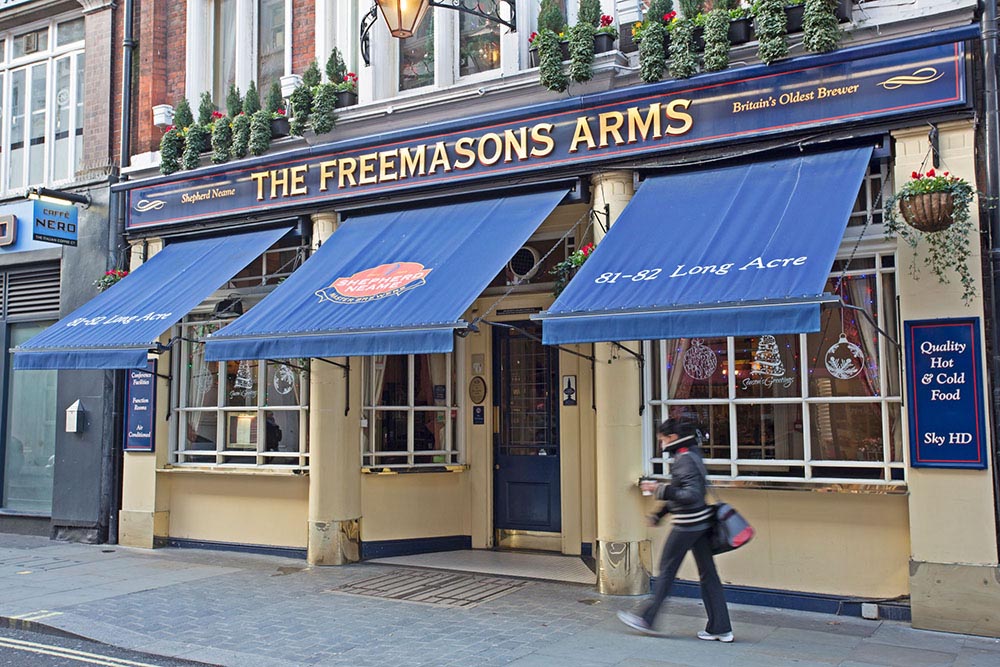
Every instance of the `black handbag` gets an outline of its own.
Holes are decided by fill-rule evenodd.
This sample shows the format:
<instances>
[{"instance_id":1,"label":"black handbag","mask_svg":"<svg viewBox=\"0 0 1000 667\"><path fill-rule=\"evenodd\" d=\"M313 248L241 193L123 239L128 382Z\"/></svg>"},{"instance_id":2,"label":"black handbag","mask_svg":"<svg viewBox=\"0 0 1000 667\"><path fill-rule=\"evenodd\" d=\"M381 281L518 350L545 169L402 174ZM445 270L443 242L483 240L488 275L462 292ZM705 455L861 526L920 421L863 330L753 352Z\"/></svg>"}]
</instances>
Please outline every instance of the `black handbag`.
<instances>
[{"instance_id":1,"label":"black handbag","mask_svg":"<svg viewBox=\"0 0 1000 667\"><path fill-rule=\"evenodd\" d=\"M737 549L751 540L755 534L754 528L736 509L727 503L721 501L709 484L707 470L700 458L696 457L696 461L701 469L705 479L706 489L713 497L716 502L712 506L714 510L714 519L709 538L713 554L721 554Z\"/></svg>"}]
</instances>

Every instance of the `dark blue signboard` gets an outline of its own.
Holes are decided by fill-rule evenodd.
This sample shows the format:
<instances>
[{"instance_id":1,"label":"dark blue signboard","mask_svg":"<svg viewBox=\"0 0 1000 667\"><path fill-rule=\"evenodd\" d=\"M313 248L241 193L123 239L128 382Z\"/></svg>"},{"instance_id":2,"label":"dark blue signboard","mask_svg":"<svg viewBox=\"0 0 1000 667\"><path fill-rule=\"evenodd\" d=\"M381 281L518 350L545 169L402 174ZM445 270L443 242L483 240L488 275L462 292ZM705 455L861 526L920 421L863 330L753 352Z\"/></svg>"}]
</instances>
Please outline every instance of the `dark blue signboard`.
<instances>
[{"instance_id":1,"label":"dark blue signboard","mask_svg":"<svg viewBox=\"0 0 1000 667\"><path fill-rule=\"evenodd\" d=\"M60 204L35 199L33 209L33 236L35 240L76 247L78 235L78 211L74 205Z\"/></svg>"},{"instance_id":2,"label":"dark blue signboard","mask_svg":"<svg viewBox=\"0 0 1000 667\"><path fill-rule=\"evenodd\" d=\"M911 465L917 467L968 468L985 469L987 465L986 452L987 435L985 428L979 318L914 321L905 322L905 338L910 421Z\"/></svg>"},{"instance_id":3,"label":"dark blue signboard","mask_svg":"<svg viewBox=\"0 0 1000 667\"><path fill-rule=\"evenodd\" d=\"M755 66L718 74L580 97L541 106L408 131L332 143L252 162L236 169L216 168L197 178L177 176L130 188L128 227L136 228L266 210L271 212L312 203L342 201L355 197L534 172L667 152L685 148L781 134L789 131L846 124L865 119L889 117L966 104L965 51L962 41L893 52L860 48L800 59L774 67Z\"/></svg>"},{"instance_id":4,"label":"dark blue signboard","mask_svg":"<svg viewBox=\"0 0 1000 667\"><path fill-rule=\"evenodd\" d=\"M127 381L125 415L125 427L124 450L129 451L141 451L150 452L154 450L155 436L155 426L156 360L149 360L146 371L135 369L127 370Z\"/></svg>"}]
</instances>

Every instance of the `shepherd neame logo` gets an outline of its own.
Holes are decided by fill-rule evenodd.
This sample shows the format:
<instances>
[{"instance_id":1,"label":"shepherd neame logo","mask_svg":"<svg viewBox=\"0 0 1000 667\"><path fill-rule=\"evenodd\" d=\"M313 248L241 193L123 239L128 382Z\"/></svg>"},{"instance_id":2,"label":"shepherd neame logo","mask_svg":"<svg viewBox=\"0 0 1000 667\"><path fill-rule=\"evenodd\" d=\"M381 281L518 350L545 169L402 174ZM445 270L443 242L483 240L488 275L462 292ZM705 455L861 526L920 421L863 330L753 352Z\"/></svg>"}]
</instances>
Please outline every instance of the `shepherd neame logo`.
<instances>
[{"instance_id":1,"label":"shepherd neame logo","mask_svg":"<svg viewBox=\"0 0 1000 667\"><path fill-rule=\"evenodd\" d=\"M356 303L364 303L398 295L425 284L425 279L432 269L425 268L422 264L414 262L398 262L381 265L358 272L348 277L338 277L328 287L316 291L315 295L319 297L321 302L326 301L345 304Z\"/></svg>"}]
</instances>

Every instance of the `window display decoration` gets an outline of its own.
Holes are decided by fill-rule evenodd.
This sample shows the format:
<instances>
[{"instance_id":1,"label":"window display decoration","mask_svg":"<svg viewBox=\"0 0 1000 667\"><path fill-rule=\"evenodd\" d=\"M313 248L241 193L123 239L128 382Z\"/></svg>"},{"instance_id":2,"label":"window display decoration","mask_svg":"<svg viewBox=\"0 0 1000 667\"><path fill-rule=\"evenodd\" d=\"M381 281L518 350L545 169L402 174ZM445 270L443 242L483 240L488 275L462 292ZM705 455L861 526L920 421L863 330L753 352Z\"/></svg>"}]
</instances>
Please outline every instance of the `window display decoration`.
<instances>
[{"instance_id":1,"label":"window display decoration","mask_svg":"<svg viewBox=\"0 0 1000 667\"><path fill-rule=\"evenodd\" d=\"M285 364L280 364L274 374L272 384L276 392L281 395L287 395L293 390L295 382L295 376L292 370Z\"/></svg>"},{"instance_id":2,"label":"window display decoration","mask_svg":"<svg viewBox=\"0 0 1000 667\"><path fill-rule=\"evenodd\" d=\"M694 380L705 380L711 377L716 371L718 364L718 358L715 352L710 348L704 344L702 339L692 339L691 346L684 354L683 367L685 373Z\"/></svg>"},{"instance_id":3,"label":"window display decoration","mask_svg":"<svg viewBox=\"0 0 1000 667\"><path fill-rule=\"evenodd\" d=\"M853 342L848 341L846 334L842 332L838 341L827 350L825 357L825 366L833 377L842 380L848 380L857 376L864 368L865 359L862 349Z\"/></svg>"},{"instance_id":4,"label":"window display decoration","mask_svg":"<svg viewBox=\"0 0 1000 667\"><path fill-rule=\"evenodd\" d=\"M246 360L240 360L236 378L234 382L234 386L239 389L252 389L253 385L253 380L248 361Z\"/></svg>"},{"instance_id":5,"label":"window display decoration","mask_svg":"<svg viewBox=\"0 0 1000 667\"><path fill-rule=\"evenodd\" d=\"M776 338L772 335L763 335L758 342L758 347L754 354L754 359L752 363L751 370L751 375L762 375L772 377L782 377L785 373L785 369L780 354Z\"/></svg>"}]
</instances>

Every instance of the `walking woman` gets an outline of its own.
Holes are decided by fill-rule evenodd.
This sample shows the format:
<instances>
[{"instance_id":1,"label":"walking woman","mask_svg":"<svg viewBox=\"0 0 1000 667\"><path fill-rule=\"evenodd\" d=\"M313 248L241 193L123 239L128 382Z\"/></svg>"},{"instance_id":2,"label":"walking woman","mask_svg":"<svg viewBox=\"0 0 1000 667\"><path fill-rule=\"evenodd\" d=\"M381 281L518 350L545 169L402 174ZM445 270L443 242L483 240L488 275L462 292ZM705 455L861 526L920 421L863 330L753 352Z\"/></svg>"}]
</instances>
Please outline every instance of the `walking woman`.
<instances>
[{"instance_id":1,"label":"walking woman","mask_svg":"<svg viewBox=\"0 0 1000 667\"><path fill-rule=\"evenodd\" d=\"M692 552L699 572L701 594L708 617L706 629L697 633L698 639L730 643L734 641L729 614L721 582L714 562L709 539L713 518L713 508L705 503L706 473L699 446L700 434L694 422L678 419L667 419L658 428L657 437L663 452L672 456L670 468L671 480L669 485L647 480L641 483L642 491L655 493L658 499L667 501L666 508L671 517L672 529L665 542L661 558L659 576L654 578L653 599L640 615L622 611L618 612L619 619L633 629L646 633L652 633L655 619L670 590L684 557L688 551Z\"/></svg>"}]
</instances>

